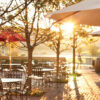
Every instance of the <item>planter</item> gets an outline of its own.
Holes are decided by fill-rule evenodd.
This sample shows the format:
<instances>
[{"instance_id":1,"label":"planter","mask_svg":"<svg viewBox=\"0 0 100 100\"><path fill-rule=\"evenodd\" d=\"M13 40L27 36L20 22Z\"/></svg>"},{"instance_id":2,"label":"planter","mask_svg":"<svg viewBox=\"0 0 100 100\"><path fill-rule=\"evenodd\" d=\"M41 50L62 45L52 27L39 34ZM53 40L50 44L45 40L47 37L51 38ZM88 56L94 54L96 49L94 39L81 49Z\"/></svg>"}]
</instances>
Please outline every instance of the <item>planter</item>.
<instances>
[{"instance_id":1,"label":"planter","mask_svg":"<svg viewBox=\"0 0 100 100\"><path fill-rule=\"evenodd\" d=\"M26 93L22 92L15 92L17 91L9 93L9 95L16 96L17 95L18 96L22 95L23 96L41 96L46 92L43 90L41 90L37 88L33 89L32 91L24 92Z\"/></svg>"}]
</instances>

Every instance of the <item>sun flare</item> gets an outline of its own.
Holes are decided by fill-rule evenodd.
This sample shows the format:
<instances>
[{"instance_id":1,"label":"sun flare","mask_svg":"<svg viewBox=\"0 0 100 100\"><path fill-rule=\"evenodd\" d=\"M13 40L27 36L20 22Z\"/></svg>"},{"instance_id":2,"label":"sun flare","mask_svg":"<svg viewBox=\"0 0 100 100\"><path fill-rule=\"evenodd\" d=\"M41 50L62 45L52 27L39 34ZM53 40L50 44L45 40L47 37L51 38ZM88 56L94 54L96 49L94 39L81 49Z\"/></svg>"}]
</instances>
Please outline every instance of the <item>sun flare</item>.
<instances>
[{"instance_id":1,"label":"sun flare","mask_svg":"<svg viewBox=\"0 0 100 100\"><path fill-rule=\"evenodd\" d=\"M70 22L69 23L65 23L62 25L61 26L61 27L63 31L63 35L70 34L68 33L73 33L74 25L74 23Z\"/></svg>"}]
</instances>

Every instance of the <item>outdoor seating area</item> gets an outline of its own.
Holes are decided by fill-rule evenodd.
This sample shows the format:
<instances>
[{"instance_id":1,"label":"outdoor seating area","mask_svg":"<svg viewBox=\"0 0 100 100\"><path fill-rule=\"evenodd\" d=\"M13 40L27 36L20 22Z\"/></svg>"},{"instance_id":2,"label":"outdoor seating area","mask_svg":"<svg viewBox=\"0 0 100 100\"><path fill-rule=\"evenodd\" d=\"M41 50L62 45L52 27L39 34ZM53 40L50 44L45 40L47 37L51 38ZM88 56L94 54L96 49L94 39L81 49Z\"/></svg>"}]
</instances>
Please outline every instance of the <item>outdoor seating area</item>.
<instances>
[{"instance_id":1,"label":"outdoor seating area","mask_svg":"<svg viewBox=\"0 0 100 100\"><path fill-rule=\"evenodd\" d=\"M0 100L100 100L100 0L0 0Z\"/></svg>"},{"instance_id":2,"label":"outdoor seating area","mask_svg":"<svg viewBox=\"0 0 100 100\"><path fill-rule=\"evenodd\" d=\"M6 97L5 98L4 100L10 100L16 97L17 98L19 99L17 100L25 100L21 98L26 98L26 100L28 100L28 96L31 96L31 92L30 94L28 94L29 90L30 92L28 84L28 80L31 79L31 91L35 89L40 89L37 91L42 91L44 95L45 91L46 88L54 87L55 88L60 86L56 85L60 83L60 82L65 83L66 83L69 81L65 78L68 78L67 76L68 74L65 75L64 72L66 72L66 70L62 70L59 74L58 78L57 79L56 73L56 69L54 68L47 68L42 66L37 67L33 67L32 70L32 75L30 76L29 77L26 71L27 69L26 70L22 68L23 65L15 63L12 63L11 69L9 69L9 64L1 64L0 68L1 68L0 72L1 82L1 86L0 86L2 89L1 95L0 97L2 98ZM64 82L63 82L64 80L65 79L67 80ZM62 79L61 81L59 80ZM40 95L42 94L41 92Z\"/></svg>"},{"instance_id":3,"label":"outdoor seating area","mask_svg":"<svg viewBox=\"0 0 100 100\"><path fill-rule=\"evenodd\" d=\"M72 85L70 84L77 84L75 83L73 83L72 77L74 77L75 79L75 76L71 75L70 76L70 72L66 74L65 73L61 75L59 73L59 77L57 80L55 73L51 72L50 74L46 74L46 76L43 72L43 75L37 74L38 75L34 75L34 73L30 76L22 77L18 78L20 77L13 77L9 76L9 77L7 76L1 77L0 88L1 88L0 90L2 90L0 94L1 94L0 97L4 100L14 100L16 98L19 100L34 100L32 99L41 100L39 99L45 96L47 96L49 98L54 98L52 92L54 91L59 98L63 98L59 100L65 99L64 100L66 100L68 97L69 99L70 100L72 98L76 100L75 98L75 94L72 95L74 96L70 96L72 91L74 91L73 88L71 91L70 89L75 87L71 87ZM86 81L85 80L84 78L85 78L89 81L90 79L91 81L93 77L94 78L96 82L98 79L96 80L94 75L92 78L91 74L96 75L95 72L91 71L94 69L90 69L87 65L86 67L82 67L81 69L77 69L77 71L81 70L81 74L79 76L76 76L77 83L78 86L82 85L82 87L86 88L87 85L87 82L86 84L85 82L86 86L84 87L84 84L82 84ZM28 81L30 78L32 82L31 85L31 91L29 90ZM64 92L65 97L59 97L61 92ZM81 94L82 92L83 90L78 90ZM99 99L99 93L98 96L95 98L99 100L98 97ZM79 98L83 98L80 96L82 95L76 94L79 95ZM86 89L86 90L83 91L85 92L84 93L89 90ZM84 82L82 83L80 84L81 80L82 81ZM93 85L89 83L90 87L91 86ZM35 73L38 73L37 69ZM15 75L15 73L12 73L12 75ZM77 88L76 86L75 90L76 92L77 91L76 87ZM51 93L52 96L51 97L49 93ZM97 74L98 78L100 77ZM64 80L66 77L66 81ZM84 97L86 98L85 94ZM23 73L22 70L21 73ZM78 75L80 73L76 74ZM97 88L97 86L94 87ZM17 73L16 76L18 75ZM93 97L94 99L94 94ZM10 71L9 73L11 73ZM0 74L1 76L1 72ZM83 75L84 77L83 79ZM87 77L88 75L88 79ZM91 79L90 77L91 75ZM58 92L59 90L59 94ZM86 97L88 98L90 97ZM85 99L87 100L89 99ZM40 73L40 70L39 71ZM3 74L4 76L4 73Z\"/></svg>"}]
</instances>

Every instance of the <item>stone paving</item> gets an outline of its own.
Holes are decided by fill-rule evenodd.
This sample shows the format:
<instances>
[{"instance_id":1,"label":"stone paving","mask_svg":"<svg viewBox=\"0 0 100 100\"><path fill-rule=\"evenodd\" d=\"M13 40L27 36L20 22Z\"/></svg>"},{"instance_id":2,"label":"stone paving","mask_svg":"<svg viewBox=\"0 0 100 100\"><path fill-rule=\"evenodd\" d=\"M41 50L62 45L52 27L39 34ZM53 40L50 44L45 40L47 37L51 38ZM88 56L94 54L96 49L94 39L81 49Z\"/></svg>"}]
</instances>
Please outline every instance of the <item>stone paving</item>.
<instances>
[{"instance_id":1,"label":"stone paving","mask_svg":"<svg viewBox=\"0 0 100 100\"><path fill-rule=\"evenodd\" d=\"M100 74L98 74L92 69L90 69L86 67L87 68L84 68L80 69L80 73L82 73L82 76L76 78L76 80L72 81L74 80L70 80L68 85L70 89L70 92L69 93L71 98L67 100L100 100ZM98 82L98 86L97 84Z\"/></svg>"},{"instance_id":2,"label":"stone paving","mask_svg":"<svg viewBox=\"0 0 100 100\"><path fill-rule=\"evenodd\" d=\"M68 84L59 85L59 87L57 88L52 88L54 87L49 88L47 94L45 94L45 98L44 99L42 98L39 100L100 100L100 74L98 74L93 70L95 69L90 69L87 67L84 68L84 67L78 71L83 74L81 76L76 78L76 80L72 80L74 79L70 77Z\"/></svg>"},{"instance_id":3,"label":"stone paving","mask_svg":"<svg viewBox=\"0 0 100 100\"><path fill-rule=\"evenodd\" d=\"M100 100L100 73L98 74L93 70L95 69L90 69L87 67L83 67L77 71L81 71L79 72L83 74L75 79L77 80L73 80L72 76L71 78L70 76L68 84L58 84L58 88L56 84L53 84L49 87L44 88L46 92L43 96L39 97L28 97L28 99L26 100ZM19 99L15 99L13 100L17 100ZM27 99L22 99L25 100Z\"/></svg>"}]
</instances>

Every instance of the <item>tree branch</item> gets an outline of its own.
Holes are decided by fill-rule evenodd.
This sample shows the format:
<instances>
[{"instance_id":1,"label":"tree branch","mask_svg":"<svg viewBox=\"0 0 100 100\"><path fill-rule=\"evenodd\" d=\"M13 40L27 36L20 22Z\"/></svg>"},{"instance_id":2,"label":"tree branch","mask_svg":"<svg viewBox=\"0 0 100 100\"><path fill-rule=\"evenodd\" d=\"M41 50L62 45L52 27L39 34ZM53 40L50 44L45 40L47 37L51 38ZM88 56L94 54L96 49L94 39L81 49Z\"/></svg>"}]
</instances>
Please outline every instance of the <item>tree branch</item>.
<instances>
[{"instance_id":1,"label":"tree branch","mask_svg":"<svg viewBox=\"0 0 100 100\"><path fill-rule=\"evenodd\" d=\"M31 29L29 33L31 34L33 30L33 27L35 19L36 14L36 10L35 8L35 13L34 13L31 25Z\"/></svg>"},{"instance_id":2,"label":"tree branch","mask_svg":"<svg viewBox=\"0 0 100 100\"><path fill-rule=\"evenodd\" d=\"M12 4L13 2L13 0L11 0L10 4L8 6L4 11L1 15L0 13L0 17L2 17L7 11L8 13L8 10Z\"/></svg>"},{"instance_id":3,"label":"tree branch","mask_svg":"<svg viewBox=\"0 0 100 100\"><path fill-rule=\"evenodd\" d=\"M32 48L34 48L36 44L38 35L39 33L39 19L40 15L39 12L39 8L38 10L38 14L37 27L37 31L35 36L35 40L32 46Z\"/></svg>"},{"instance_id":4,"label":"tree branch","mask_svg":"<svg viewBox=\"0 0 100 100\"><path fill-rule=\"evenodd\" d=\"M16 14L16 15L12 17L12 19L6 20L6 21L1 23L0 26L4 25L5 24L13 19L19 15L20 13L21 15L21 11L22 13L25 9L25 7L23 7L20 12ZM32 1L31 1L26 5L28 6Z\"/></svg>"}]
</instances>

